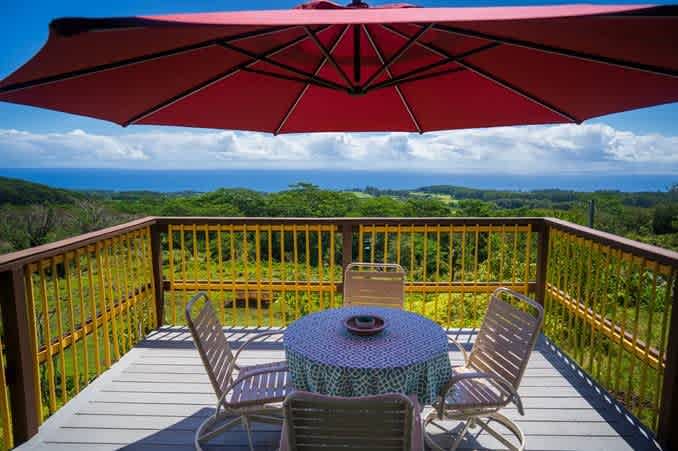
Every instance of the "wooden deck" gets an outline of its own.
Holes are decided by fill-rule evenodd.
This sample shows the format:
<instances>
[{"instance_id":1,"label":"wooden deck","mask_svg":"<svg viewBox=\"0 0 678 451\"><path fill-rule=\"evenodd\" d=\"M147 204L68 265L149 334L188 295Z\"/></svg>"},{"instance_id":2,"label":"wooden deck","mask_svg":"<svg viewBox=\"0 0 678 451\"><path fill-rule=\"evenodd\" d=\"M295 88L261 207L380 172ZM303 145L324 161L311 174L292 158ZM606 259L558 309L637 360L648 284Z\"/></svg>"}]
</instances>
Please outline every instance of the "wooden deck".
<instances>
[{"instance_id":1,"label":"wooden deck","mask_svg":"<svg viewBox=\"0 0 678 451\"><path fill-rule=\"evenodd\" d=\"M215 398L187 330L183 328L164 328L153 333L145 340L44 423L38 435L17 449L46 451L67 450L113 450L176 451L191 450L194 431L198 424L213 411ZM657 450L656 446L625 411L614 403L605 392L588 379L542 337L530 361L520 392L526 409L526 416L520 417L515 409L504 410L509 416L517 419L527 436L527 447L531 450ZM280 341L271 340L257 345L241 355L246 365L285 358ZM275 426L255 426L255 443L258 450L276 450L280 432ZM247 450L246 438L243 432L235 431L214 440L207 450ZM501 449L497 441L483 433L464 442L465 449ZM256 329L226 331L235 347ZM470 344L475 336L471 331L449 331L463 342ZM461 353L451 349L451 359L461 361Z\"/></svg>"}]
</instances>

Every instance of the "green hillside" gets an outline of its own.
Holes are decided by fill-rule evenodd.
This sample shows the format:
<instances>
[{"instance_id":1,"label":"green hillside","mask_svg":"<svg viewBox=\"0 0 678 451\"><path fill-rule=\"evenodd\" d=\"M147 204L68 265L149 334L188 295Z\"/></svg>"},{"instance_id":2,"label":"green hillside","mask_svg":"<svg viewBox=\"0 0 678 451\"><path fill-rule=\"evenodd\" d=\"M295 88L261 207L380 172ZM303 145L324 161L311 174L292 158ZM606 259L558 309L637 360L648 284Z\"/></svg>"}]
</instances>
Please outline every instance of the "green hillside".
<instances>
[{"instance_id":1,"label":"green hillside","mask_svg":"<svg viewBox=\"0 0 678 451\"><path fill-rule=\"evenodd\" d=\"M54 188L44 185L30 182L19 179L0 177L0 205L5 204L19 205L42 204L70 204L87 196L77 192Z\"/></svg>"}]
</instances>

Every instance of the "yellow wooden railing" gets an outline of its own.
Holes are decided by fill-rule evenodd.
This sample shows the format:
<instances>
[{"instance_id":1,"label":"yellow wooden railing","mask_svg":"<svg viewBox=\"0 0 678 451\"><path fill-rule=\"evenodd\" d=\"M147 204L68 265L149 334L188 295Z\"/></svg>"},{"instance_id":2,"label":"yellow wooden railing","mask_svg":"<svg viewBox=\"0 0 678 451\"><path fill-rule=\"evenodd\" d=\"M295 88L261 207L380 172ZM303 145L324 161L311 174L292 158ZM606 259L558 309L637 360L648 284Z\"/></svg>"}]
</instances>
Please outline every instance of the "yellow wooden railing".
<instances>
[{"instance_id":1,"label":"yellow wooden railing","mask_svg":"<svg viewBox=\"0 0 678 451\"><path fill-rule=\"evenodd\" d=\"M51 414L130 349L155 325L152 269L150 263L150 226L128 232L27 265L26 284L31 333L35 336L35 368L40 390L37 409L45 416Z\"/></svg>"},{"instance_id":2,"label":"yellow wooden railing","mask_svg":"<svg viewBox=\"0 0 678 451\"><path fill-rule=\"evenodd\" d=\"M342 305L342 269L352 261L398 263L407 270L406 308L435 320L444 327L478 327L482 320L489 292L502 285L535 297L546 309L545 336L665 441L671 436L670 421L678 403L678 327L671 313L676 297L678 254L557 220L537 218L146 218L105 230L0 257L0 290L2 329L0 336L0 419L2 450L24 441L37 432L37 426L159 325L184 325L184 304L197 290L208 292L226 326L283 326L308 313Z\"/></svg>"},{"instance_id":3,"label":"yellow wooden railing","mask_svg":"<svg viewBox=\"0 0 678 451\"><path fill-rule=\"evenodd\" d=\"M666 261L666 253L654 254L646 248L633 247L601 239L600 234L587 234L582 228L572 229L569 225L554 221L549 231L548 252L548 266L545 290L546 335L593 378L606 388L634 414L653 430L657 430L661 406L661 394L666 365L666 354L677 270L678 266Z\"/></svg>"},{"instance_id":4,"label":"yellow wooden railing","mask_svg":"<svg viewBox=\"0 0 678 451\"><path fill-rule=\"evenodd\" d=\"M183 310L190 293L206 290L213 300L224 324L236 326L283 326L307 313L341 305L342 268L348 261L396 262L407 269L406 308L433 318L445 327L479 325L489 292L500 286L508 286L525 293L534 287L536 253L531 220L494 224L486 220L469 223L461 219L440 219L430 223L391 220L392 224L370 220L291 220L271 220L242 219L229 221L214 218L180 219L178 223L171 218L162 218L162 222L167 228L165 248L165 323L184 324Z\"/></svg>"},{"instance_id":5,"label":"yellow wooden railing","mask_svg":"<svg viewBox=\"0 0 678 451\"><path fill-rule=\"evenodd\" d=\"M22 412L11 411L21 416L30 413L34 420L34 428L74 396L128 351L151 330L155 328L155 290L151 257L151 221L134 223L81 239L73 239L45 246L24 259L20 252L13 271L22 275L22 291L25 310L21 338L31 362L30 373L21 377L30 381L32 406L22 406ZM2 420L3 450L13 446L8 384L3 370L0 379L0 416ZM3 331L7 331L7 322L3 322ZM4 346L5 355L12 351Z\"/></svg>"},{"instance_id":6,"label":"yellow wooden railing","mask_svg":"<svg viewBox=\"0 0 678 451\"><path fill-rule=\"evenodd\" d=\"M485 223L481 224L464 221L452 221L447 224L413 224L405 221L397 224L358 224L358 261L396 263L407 267L406 308L434 319L445 327L476 327L480 325L487 303L489 293L500 286L506 286L523 293L528 294L535 279L536 254L534 250L533 227L531 223L498 224L502 221L495 220L497 224Z\"/></svg>"}]
</instances>

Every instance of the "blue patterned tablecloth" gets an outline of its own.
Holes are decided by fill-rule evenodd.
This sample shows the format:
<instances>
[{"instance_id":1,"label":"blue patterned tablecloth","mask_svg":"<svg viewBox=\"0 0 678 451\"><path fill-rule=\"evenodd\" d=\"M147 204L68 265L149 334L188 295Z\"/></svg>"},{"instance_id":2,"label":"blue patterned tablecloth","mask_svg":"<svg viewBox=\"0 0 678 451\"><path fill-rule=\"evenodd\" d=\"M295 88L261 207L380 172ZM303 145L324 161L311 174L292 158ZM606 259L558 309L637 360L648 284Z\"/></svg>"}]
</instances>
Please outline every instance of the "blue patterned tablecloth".
<instances>
[{"instance_id":1,"label":"blue patterned tablecloth","mask_svg":"<svg viewBox=\"0 0 678 451\"><path fill-rule=\"evenodd\" d=\"M362 396L396 392L407 394L416 394L421 403L430 404L435 398L441 385L448 381L451 375L447 338L443 329L432 321L416 314L392 308L362 307L354 307L327 310L305 316L291 324L284 333L284 344L292 381L296 389L335 396ZM367 337L356 336L347 330L344 323L351 315L377 315L385 319L386 327L379 335Z\"/></svg>"}]
</instances>

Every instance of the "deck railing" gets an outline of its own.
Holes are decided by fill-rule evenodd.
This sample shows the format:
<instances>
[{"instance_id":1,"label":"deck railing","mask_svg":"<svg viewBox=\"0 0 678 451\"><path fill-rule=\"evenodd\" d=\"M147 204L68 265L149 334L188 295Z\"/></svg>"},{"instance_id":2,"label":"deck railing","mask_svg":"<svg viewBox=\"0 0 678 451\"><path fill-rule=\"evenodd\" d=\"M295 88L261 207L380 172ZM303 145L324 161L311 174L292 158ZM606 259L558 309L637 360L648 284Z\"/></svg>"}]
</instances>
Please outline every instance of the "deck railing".
<instances>
[{"instance_id":1,"label":"deck railing","mask_svg":"<svg viewBox=\"0 0 678 451\"><path fill-rule=\"evenodd\" d=\"M677 291L678 254L558 220L541 218L186 218L148 218L44 246L0 256L0 294L2 318L0 373L0 424L4 449L24 441L37 432L38 425L138 342L149 331L162 324L183 324L183 307L192 292L208 291L225 325L238 326L283 326L307 313L341 305L343 267L353 261L399 263L407 269L406 308L434 319L444 327L479 327L490 291L504 285L536 298L546 309L545 335L653 431L668 449L676 449L676 434L670 430L678 407L678 320L671 314Z\"/></svg>"}]
</instances>

